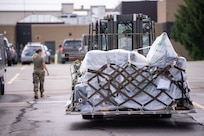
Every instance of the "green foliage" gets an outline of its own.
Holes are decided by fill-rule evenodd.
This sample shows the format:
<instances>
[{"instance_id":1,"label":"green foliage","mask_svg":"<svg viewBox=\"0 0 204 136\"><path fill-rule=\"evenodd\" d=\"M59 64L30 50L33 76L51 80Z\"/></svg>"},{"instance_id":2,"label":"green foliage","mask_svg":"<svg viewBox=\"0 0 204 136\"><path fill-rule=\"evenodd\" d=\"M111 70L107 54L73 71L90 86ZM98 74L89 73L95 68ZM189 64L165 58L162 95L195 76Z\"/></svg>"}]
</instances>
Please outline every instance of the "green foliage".
<instances>
[{"instance_id":1,"label":"green foliage","mask_svg":"<svg viewBox=\"0 0 204 136\"><path fill-rule=\"evenodd\" d=\"M185 4L184 5L180 5L178 10L178 14L176 14L176 20L172 28L172 33L171 37L176 41L179 41L182 45L186 46L185 47L189 52L190 57L194 59L195 60L204 60L204 0L184 0L185 2Z\"/></svg>"}]
</instances>

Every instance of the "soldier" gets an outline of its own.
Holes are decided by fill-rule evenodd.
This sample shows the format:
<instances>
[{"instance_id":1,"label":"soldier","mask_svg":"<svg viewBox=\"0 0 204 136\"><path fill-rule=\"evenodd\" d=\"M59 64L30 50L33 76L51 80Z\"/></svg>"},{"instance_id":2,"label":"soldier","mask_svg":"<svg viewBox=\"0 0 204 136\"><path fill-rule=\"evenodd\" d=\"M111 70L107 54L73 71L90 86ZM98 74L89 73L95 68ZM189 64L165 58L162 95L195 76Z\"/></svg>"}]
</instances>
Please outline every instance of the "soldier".
<instances>
[{"instance_id":1,"label":"soldier","mask_svg":"<svg viewBox=\"0 0 204 136\"><path fill-rule=\"evenodd\" d=\"M44 94L44 81L45 71L47 72L47 75L49 75L49 73L43 58L41 57L42 55L42 49L37 49L36 51L36 55L35 53L33 57L34 69L33 76L34 92L34 98L37 99L38 99L38 89L39 89L38 85L40 82L40 92L42 98L44 96L43 92ZM44 68L45 70L44 72Z\"/></svg>"}]
</instances>

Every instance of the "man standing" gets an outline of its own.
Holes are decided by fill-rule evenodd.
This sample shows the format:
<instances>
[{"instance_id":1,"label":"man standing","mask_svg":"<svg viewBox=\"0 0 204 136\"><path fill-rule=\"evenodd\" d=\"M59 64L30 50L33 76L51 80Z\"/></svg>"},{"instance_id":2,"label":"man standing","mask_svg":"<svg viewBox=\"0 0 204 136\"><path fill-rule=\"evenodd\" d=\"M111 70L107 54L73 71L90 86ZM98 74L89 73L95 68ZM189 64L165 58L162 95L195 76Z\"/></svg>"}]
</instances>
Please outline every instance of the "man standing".
<instances>
[{"instance_id":1,"label":"man standing","mask_svg":"<svg viewBox=\"0 0 204 136\"><path fill-rule=\"evenodd\" d=\"M43 58L41 57L42 55L42 49L38 49L37 48L36 53L33 57L34 69L33 76L34 92L34 98L37 99L38 99L38 91L39 87L38 86L40 82L40 92L42 98L44 96L43 92L44 94L44 81L45 73L44 68L46 71L48 76L49 74L49 73L47 69L46 65Z\"/></svg>"}]
</instances>

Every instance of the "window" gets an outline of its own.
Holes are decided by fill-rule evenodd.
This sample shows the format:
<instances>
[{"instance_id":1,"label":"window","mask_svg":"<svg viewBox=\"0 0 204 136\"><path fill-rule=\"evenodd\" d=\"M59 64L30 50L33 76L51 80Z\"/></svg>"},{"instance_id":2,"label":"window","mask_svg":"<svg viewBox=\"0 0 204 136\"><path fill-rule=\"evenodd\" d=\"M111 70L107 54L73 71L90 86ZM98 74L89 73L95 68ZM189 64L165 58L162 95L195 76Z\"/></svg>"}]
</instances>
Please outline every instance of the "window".
<instances>
[{"instance_id":1,"label":"window","mask_svg":"<svg viewBox=\"0 0 204 136\"><path fill-rule=\"evenodd\" d=\"M131 23L127 23L125 24L118 24L118 49L121 49L130 50L131 52L132 48L132 25Z\"/></svg>"}]
</instances>

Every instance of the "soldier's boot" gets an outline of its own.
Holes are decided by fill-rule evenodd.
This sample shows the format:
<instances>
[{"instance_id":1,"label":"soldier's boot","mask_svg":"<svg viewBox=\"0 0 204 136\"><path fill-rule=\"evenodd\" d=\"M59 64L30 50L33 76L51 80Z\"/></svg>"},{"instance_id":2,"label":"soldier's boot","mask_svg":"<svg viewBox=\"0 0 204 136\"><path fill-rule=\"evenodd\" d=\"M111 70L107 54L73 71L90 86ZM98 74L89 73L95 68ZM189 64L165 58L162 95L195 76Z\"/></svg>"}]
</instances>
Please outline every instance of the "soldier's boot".
<instances>
[{"instance_id":1,"label":"soldier's boot","mask_svg":"<svg viewBox=\"0 0 204 136\"><path fill-rule=\"evenodd\" d=\"M41 93L41 97L44 97L44 95L42 91Z\"/></svg>"},{"instance_id":2,"label":"soldier's boot","mask_svg":"<svg viewBox=\"0 0 204 136\"><path fill-rule=\"evenodd\" d=\"M34 94L34 98L37 99L38 99L38 91L35 91Z\"/></svg>"}]
</instances>

